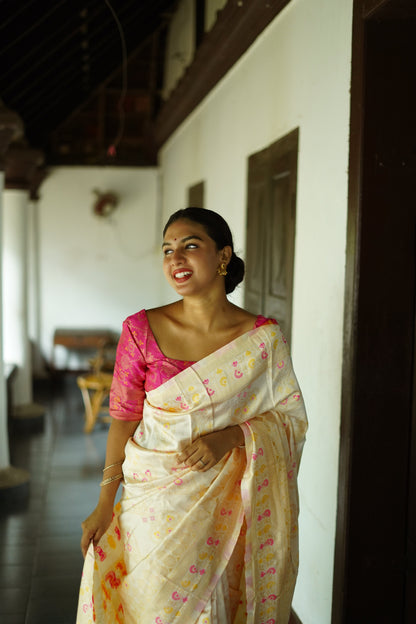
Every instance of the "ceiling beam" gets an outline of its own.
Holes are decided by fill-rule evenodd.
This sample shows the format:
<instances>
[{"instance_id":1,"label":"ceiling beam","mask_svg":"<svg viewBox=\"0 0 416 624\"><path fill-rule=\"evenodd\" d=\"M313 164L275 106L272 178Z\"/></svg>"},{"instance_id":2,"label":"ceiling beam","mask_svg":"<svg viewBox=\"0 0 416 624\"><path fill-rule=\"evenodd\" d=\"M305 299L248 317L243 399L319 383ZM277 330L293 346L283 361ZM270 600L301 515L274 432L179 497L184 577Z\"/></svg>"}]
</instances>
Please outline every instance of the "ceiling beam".
<instances>
[{"instance_id":1,"label":"ceiling beam","mask_svg":"<svg viewBox=\"0 0 416 624\"><path fill-rule=\"evenodd\" d=\"M228 2L218 14L217 20L211 30L204 37L199 47L196 51L193 62L187 69L169 98L162 106L156 119L155 134L158 147L162 146L169 137L246 51L256 38L291 0L252 0L245 2L233 0Z\"/></svg>"}]
</instances>

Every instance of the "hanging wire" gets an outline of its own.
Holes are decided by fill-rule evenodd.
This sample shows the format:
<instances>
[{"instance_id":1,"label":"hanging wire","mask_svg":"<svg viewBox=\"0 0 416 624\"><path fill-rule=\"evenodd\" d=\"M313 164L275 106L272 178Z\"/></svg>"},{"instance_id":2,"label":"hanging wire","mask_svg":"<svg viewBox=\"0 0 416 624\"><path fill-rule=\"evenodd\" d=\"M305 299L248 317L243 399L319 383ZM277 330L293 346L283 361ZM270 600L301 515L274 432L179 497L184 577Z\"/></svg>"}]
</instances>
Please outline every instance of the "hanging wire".
<instances>
[{"instance_id":1,"label":"hanging wire","mask_svg":"<svg viewBox=\"0 0 416 624\"><path fill-rule=\"evenodd\" d=\"M122 26L113 8L108 0L103 0L109 9L116 23L120 36L122 52L122 85L120 97L118 104L119 120L118 132L112 144L108 147L107 154L109 156L115 157L117 152L117 148L123 136L125 124L125 112L124 107L127 91L127 54L125 38Z\"/></svg>"}]
</instances>

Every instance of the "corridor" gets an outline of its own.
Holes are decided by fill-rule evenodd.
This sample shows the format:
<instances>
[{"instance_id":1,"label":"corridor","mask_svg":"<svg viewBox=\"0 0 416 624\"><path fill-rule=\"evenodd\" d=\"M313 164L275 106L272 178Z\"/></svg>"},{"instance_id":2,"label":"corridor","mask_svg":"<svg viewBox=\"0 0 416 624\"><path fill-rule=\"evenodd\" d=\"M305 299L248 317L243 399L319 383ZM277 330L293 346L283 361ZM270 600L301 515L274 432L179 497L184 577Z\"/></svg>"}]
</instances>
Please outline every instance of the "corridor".
<instances>
[{"instance_id":1,"label":"corridor","mask_svg":"<svg viewBox=\"0 0 416 624\"><path fill-rule=\"evenodd\" d=\"M30 497L23 509L17 510L0 509L0 623L7 624L75 624L78 590L82 566L82 557L79 545L81 531L80 523L91 510L98 495L98 489L105 452L105 445L108 425L98 424L91 435L83 434L83 405L74 375L69 375L53 385L48 381L35 387L34 400L47 408L43 431L13 430L10 436L11 462L13 466L30 470Z\"/></svg>"}]
</instances>

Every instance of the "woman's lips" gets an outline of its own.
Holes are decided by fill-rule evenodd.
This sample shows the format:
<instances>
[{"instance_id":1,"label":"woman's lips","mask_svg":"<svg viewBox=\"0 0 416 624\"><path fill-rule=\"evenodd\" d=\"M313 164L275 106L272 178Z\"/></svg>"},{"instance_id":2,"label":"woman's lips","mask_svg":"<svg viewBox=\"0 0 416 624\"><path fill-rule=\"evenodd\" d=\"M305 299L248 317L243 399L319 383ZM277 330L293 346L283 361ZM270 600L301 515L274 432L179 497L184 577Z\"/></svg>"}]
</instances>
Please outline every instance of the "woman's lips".
<instances>
[{"instance_id":1,"label":"woman's lips","mask_svg":"<svg viewBox=\"0 0 416 624\"><path fill-rule=\"evenodd\" d=\"M173 275L174 280L179 283L182 283L188 280L192 275L192 271L183 269L174 272Z\"/></svg>"}]
</instances>

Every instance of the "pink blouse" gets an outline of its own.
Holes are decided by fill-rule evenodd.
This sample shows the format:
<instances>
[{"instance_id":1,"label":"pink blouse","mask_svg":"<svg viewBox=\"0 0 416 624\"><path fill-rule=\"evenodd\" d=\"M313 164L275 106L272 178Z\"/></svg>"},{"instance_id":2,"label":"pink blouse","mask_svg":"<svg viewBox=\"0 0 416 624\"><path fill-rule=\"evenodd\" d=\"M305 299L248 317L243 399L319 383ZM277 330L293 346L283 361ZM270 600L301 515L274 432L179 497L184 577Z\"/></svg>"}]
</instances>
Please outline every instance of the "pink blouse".
<instances>
[{"instance_id":1,"label":"pink blouse","mask_svg":"<svg viewBox=\"0 0 416 624\"><path fill-rule=\"evenodd\" d=\"M161 352L148 322L146 311L142 310L128 317L123 323L122 331L118 345L112 385L110 395L110 415L118 420L138 421L142 419L143 404L145 396L145 392L154 389L196 362L177 360L167 357ZM276 323L275 319L268 319L262 315L258 315L253 328L269 323Z\"/></svg>"}]
</instances>

